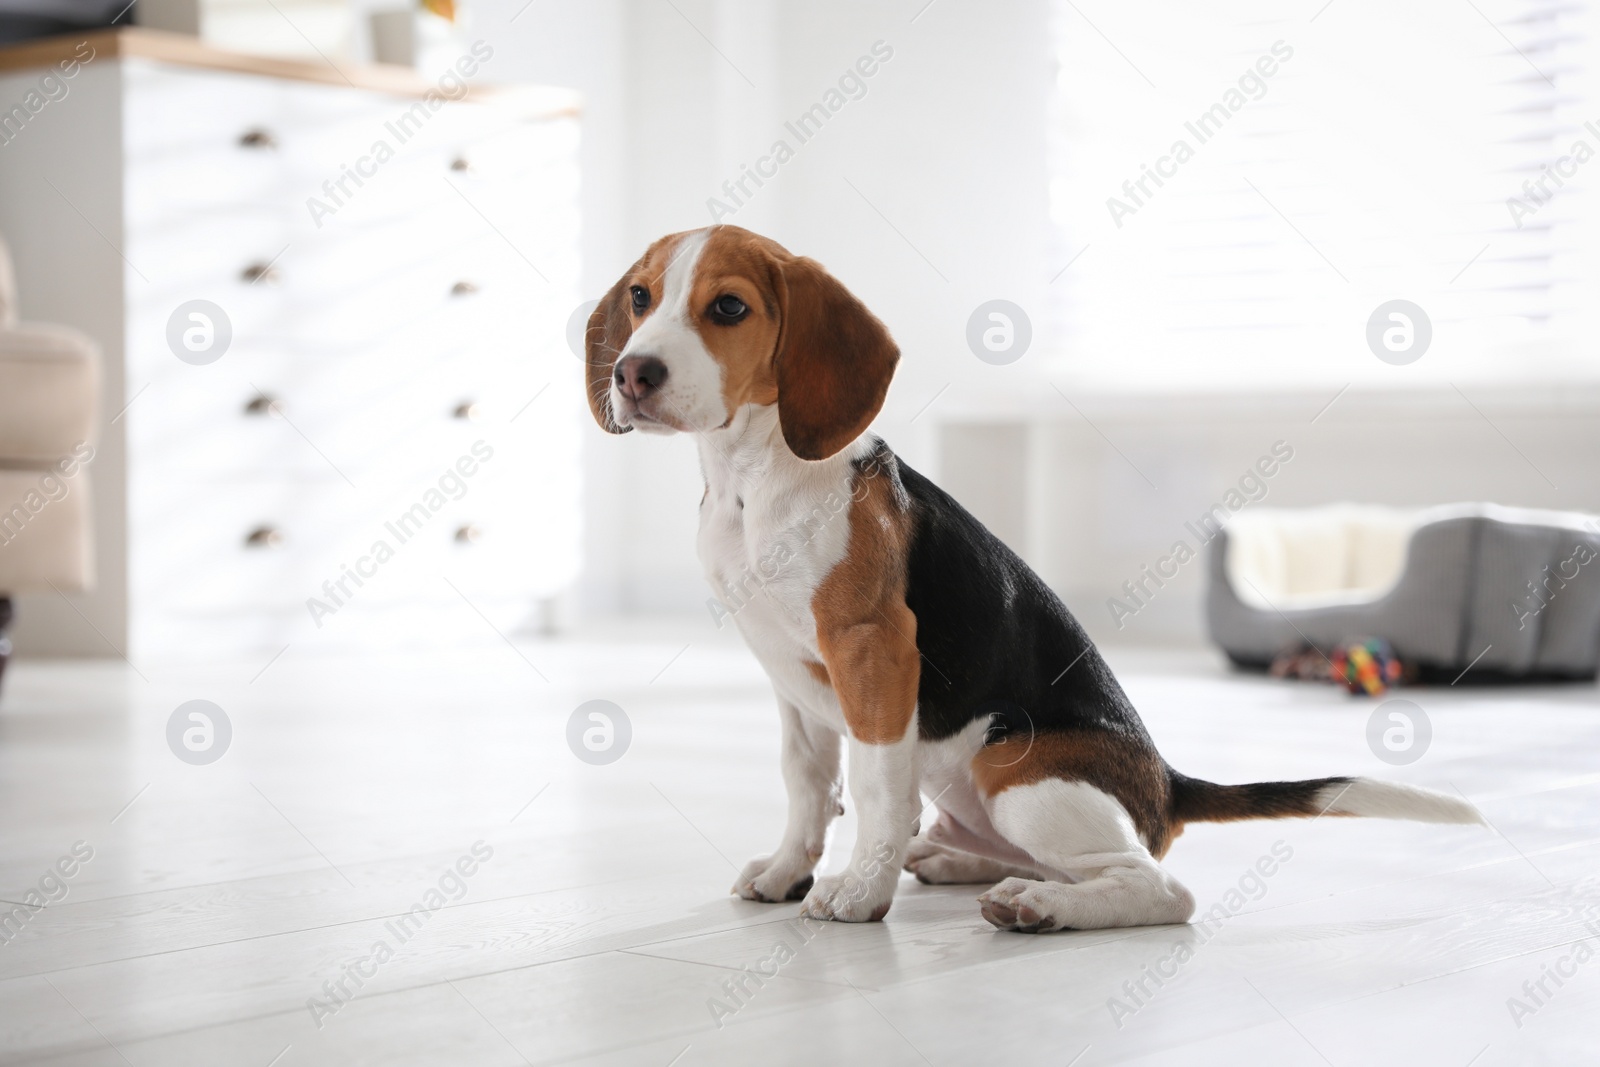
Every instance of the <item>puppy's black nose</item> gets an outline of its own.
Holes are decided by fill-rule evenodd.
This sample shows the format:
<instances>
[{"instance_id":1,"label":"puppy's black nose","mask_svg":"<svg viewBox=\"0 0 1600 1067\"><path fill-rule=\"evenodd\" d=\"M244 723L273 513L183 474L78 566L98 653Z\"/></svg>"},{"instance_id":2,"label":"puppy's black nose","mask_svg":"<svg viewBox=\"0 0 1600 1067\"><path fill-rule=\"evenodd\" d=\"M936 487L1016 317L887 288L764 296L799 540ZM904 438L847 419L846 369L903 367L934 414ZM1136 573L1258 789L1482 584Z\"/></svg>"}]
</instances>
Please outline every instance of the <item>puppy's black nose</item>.
<instances>
[{"instance_id":1,"label":"puppy's black nose","mask_svg":"<svg viewBox=\"0 0 1600 1067\"><path fill-rule=\"evenodd\" d=\"M667 377L668 371L663 361L652 355L631 355L617 362L615 369L615 380L620 393L636 402L642 400L661 386Z\"/></svg>"}]
</instances>

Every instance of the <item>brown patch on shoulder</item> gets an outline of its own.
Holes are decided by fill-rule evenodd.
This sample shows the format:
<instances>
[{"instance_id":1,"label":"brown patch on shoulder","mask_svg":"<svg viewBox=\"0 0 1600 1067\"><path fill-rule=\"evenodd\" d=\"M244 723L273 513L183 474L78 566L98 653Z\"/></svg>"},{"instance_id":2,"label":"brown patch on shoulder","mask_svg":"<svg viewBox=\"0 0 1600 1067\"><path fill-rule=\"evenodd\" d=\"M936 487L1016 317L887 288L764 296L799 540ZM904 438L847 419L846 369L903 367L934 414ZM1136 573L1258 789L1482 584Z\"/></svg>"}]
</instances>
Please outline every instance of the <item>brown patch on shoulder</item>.
<instances>
[{"instance_id":1,"label":"brown patch on shoulder","mask_svg":"<svg viewBox=\"0 0 1600 1067\"><path fill-rule=\"evenodd\" d=\"M821 582L811 601L819 647L852 737L869 744L890 744L905 737L914 717L920 676L920 656L916 643L916 619L906 603L911 518L908 499L893 469L874 460L852 477L848 518L849 534L845 556Z\"/></svg>"},{"instance_id":2,"label":"brown patch on shoulder","mask_svg":"<svg viewBox=\"0 0 1600 1067\"><path fill-rule=\"evenodd\" d=\"M809 660L804 660L803 665L816 681L826 686L832 686L831 678L827 669L823 664Z\"/></svg>"},{"instance_id":3,"label":"brown patch on shoulder","mask_svg":"<svg viewBox=\"0 0 1600 1067\"><path fill-rule=\"evenodd\" d=\"M1169 818L1169 780L1164 762L1147 744L1105 731L1046 732L1034 735L1021 756L1017 755L1018 742L985 747L972 760L971 767L974 783L983 795L991 797L1009 788L1055 778L1086 783L1115 798L1127 810L1139 834L1155 857L1164 855L1176 834Z\"/></svg>"}]
</instances>

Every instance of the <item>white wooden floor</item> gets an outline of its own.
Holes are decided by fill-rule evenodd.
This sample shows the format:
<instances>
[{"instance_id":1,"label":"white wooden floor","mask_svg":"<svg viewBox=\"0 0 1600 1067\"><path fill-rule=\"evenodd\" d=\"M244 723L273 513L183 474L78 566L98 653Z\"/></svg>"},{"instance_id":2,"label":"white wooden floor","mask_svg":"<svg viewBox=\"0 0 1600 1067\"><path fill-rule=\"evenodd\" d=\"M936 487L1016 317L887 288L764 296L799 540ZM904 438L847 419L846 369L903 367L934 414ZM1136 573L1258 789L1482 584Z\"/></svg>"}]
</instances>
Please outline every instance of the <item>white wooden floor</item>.
<instances>
[{"instance_id":1,"label":"white wooden floor","mask_svg":"<svg viewBox=\"0 0 1600 1067\"><path fill-rule=\"evenodd\" d=\"M1600 710L1595 688L1409 692L1433 719L1430 751L1411 767L1388 768L1366 748L1367 704L1321 688L1229 676L1204 654L1112 654L1167 759L1186 772L1225 781L1361 772L1458 789L1481 805L1498 830L1333 820L1190 828L1167 861L1207 910L1243 880L1256 898L1207 937L1191 926L1036 936L997 933L979 918L975 887L924 888L908 876L885 924L810 928L796 922L797 905L761 906L727 896L738 863L775 845L783 818L775 717L763 678L747 655L698 624L606 641L579 640L380 660L318 659L292 649L252 682L262 663L173 672L118 663L16 665L0 706L0 898L21 902L59 860L81 840L94 853L0 951L0 1062L88 1065L525 1064L1146 1064L1568 1064L1594 1061L1600 991ZM632 747L609 767L584 764L566 747L566 720L581 701L612 699L631 717ZM164 739L175 706L199 697L224 707L235 730L228 754L208 767L179 762ZM389 926L443 879L451 896L402 944ZM723 984L767 963L781 943L779 972L735 1001ZM318 1021L307 1003L342 975L354 997ZM459 881L445 873L480 840L493 856ZM1293 856L1257 884L1249 872L1277 844ZM840 869L852 835L846 816L824 862ZM1158 988L1145 968L1167 969L1178 945L1192 955ZM1543 980L1549 995L1532 1001L1523 983Z\"/></svg>"}]
</instances>

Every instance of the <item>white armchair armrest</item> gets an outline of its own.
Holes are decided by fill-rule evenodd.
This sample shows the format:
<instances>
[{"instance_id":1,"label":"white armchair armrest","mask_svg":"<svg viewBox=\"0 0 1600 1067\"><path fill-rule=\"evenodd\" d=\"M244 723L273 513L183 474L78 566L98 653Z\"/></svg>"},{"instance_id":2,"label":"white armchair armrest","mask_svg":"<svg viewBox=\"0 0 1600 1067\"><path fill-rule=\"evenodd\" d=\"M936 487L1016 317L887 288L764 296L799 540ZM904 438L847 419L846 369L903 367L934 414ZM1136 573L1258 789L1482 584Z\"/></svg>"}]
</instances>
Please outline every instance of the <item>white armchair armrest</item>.
<instances>
[{"instance_id":1,"label":"white armchair armrest","mask_svg":"<svg viewBox=\"0 0 1600 1067\"><path fill-rule=\"evenodd\" d=\"M53 325L27 323L0 329L0 465L48 466L68 454L81 442L92 441L99 394L99 357L93 341L75 330Z\"/></svg>"}]
</instances>

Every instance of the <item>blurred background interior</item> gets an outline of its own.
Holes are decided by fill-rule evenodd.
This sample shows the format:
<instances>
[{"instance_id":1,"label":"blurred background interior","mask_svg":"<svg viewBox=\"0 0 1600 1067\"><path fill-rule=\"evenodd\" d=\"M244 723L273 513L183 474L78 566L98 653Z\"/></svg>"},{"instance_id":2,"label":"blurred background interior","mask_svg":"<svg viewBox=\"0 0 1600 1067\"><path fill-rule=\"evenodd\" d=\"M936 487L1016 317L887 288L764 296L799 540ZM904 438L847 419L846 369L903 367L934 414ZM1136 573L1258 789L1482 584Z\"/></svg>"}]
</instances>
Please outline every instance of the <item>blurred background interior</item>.
<instances>
[{"instance_id":1,"label":"blurred background interior","mask_svg":"<svg viewBox=\"0 0 1600 1067\"><path fill-rule=\"evenodd\" d=\"M791 1047L820 1062L1042 1062L1182 1062L1569 1063L1592 1054L1592 996L1569 991L1528 1025L1505 1001L1593 936L1600 798L1593 682L1600 637L1600 363L1595 347L1600 244L1600 28L1588 0L1111 2L995 0L0 0L0 438L0 667L16 646L0 702L0 1058L9 1063L750 1063ZM1128 1028L1106 1006L1180 931L1111 931L1022 940L990 931L964 888L905 884L885 926L829 931L727 1030L705 1007L723 973L770 954L774 909L725 896L731 867L770 848L785 815L770 684L713 610L694 547L701 483L693 439L604 435L585 406L580 346L587 311L654 238L717 221L749 227L823 263L889 325L904 356L875 430L1028 559L1101 644L1173 766L1222 782L1366 772L1459 791L1484 808L1496 831L1337 820L1195 828L1167 862L1206 908L1288 839L1299 857L1150 1009ZM1300 641L1320 646L1279 666L1317 677L1337 659L1368 692L1395 681L1371 636L1435 680L1567 677L1579 685L1418 690L1434 722L1397 754L1378 703L1231 674L1215 646L1258 668ZM497 857L328 1029L311 1005L478 838ZM577 716L600 699L633 728L601 766ZM183 714L203 696L219 728L191 744ZM820 866L842 869L854 829L844 818ZM60 893L28 911L41 872Z\"/></svg>"},{"instance_id":2,"label":"blurred background interior","mask_svg":"<svg viewBox=\"0 0 1600 1067\"><path fill-rule=\"evenodd\" d=\"M1496 22L1399 11L1381 40L1339 10L1275 28L1268 5L1231 3L1229 20L1174 5L1157 25L1112 9L1090 22L1069 3L820 3L489 0L412 10L358 2L4 0L0 232L12 248L21 319L76 329L99 350L98 400L18 454L46 464L84 439L96 454L67 500L92 493L93 559L14 584L19 653L144 658L484 638L474 606L506 632L535 633L618 615L711 615L693 544L699 483L691 440L608 439L586 424L568 321L658 235L719 220L753 228L825 263L891 325L905 357L877 428L908 461L933 475L1035 565L1098 638L1163 643L1203 640L1204 566L1186 566L1142 602L1125 591L1277 445L1294 456L1248 494L1252 508L1350 501L1413 508L1469 499L1585 511L1600 506L1592 291L1600 211L1582 162L1531 188L1594 131L1586 10L1530 0L1491 3ZM372 585L325 592L480 437L497 455ZM1410 365L1382 363L1365 342L1368 315L1394 297L1415 301L1432 320L1431 346ZM991 298L1018 304L1032 328L1025 352L1002 366L975 358L967 318ZM195 299L218 307L232 330L226 357L202 366L173 358L168 321ZM70 76L47 65L73 56L64 33L90 43ZM431 90L450 103L439 109L401 120ZM1439 48L1410 48L1423 28Z\"/></svg>"}]
</instances>

